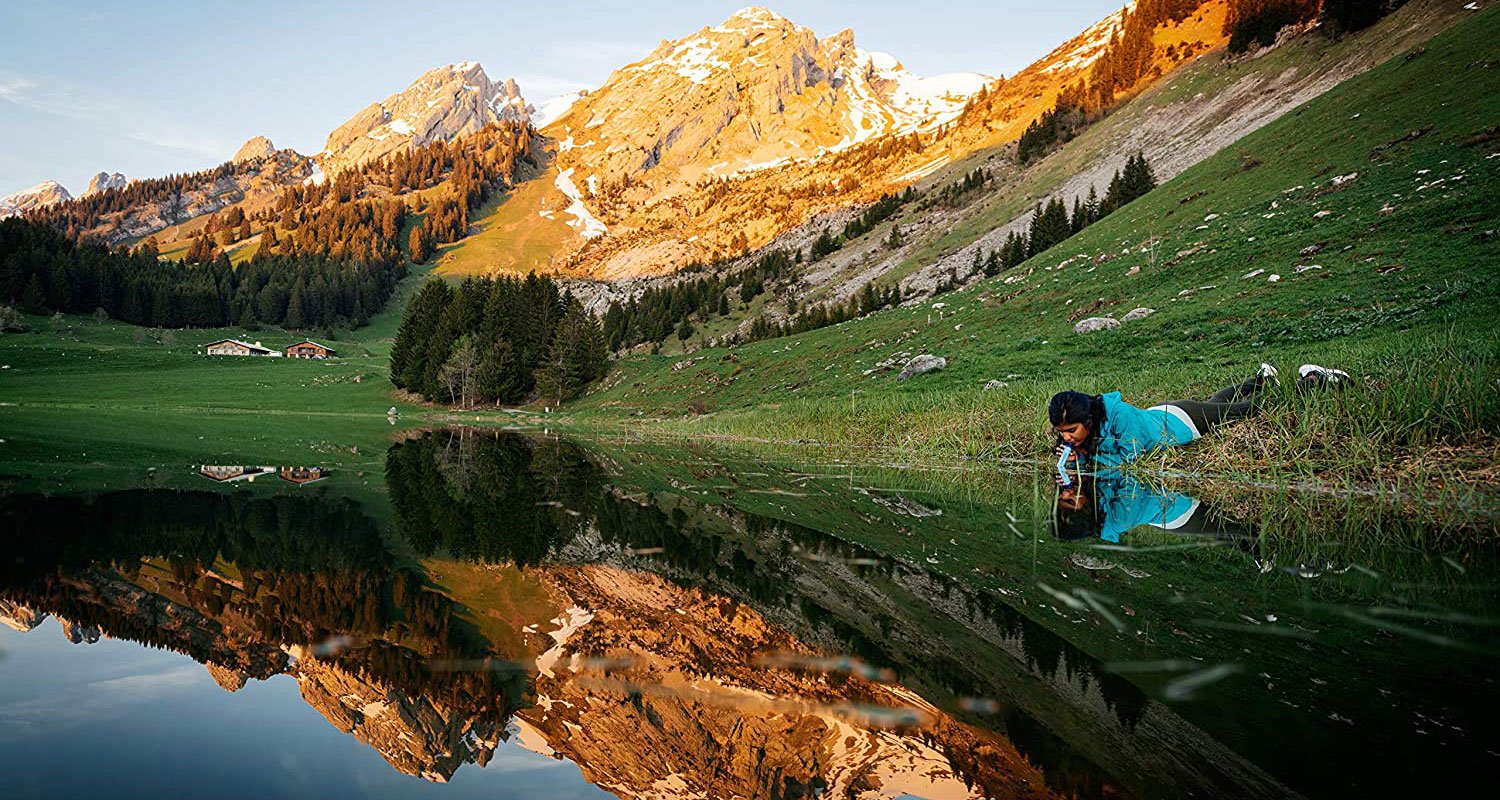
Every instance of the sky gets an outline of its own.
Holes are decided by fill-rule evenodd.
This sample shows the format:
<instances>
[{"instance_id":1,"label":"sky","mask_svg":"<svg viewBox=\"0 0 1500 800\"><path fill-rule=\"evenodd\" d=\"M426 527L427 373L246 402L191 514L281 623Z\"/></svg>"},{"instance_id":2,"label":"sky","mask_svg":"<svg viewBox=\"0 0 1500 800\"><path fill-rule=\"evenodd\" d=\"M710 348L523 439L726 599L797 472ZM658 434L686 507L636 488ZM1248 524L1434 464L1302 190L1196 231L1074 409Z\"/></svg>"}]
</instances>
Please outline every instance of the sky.
<instances>
[{"instance_id":1,"label":"sky","mask_svg":"<svg viewBox=\"0 0 1500 800\"><path fill-rule=\"evenodd\" d=\"M97 171L121 172L131 179L194 171L223 163L246 139L259 134L309 155L321 151L328 133L362 108L399 91L432 67L468 60L479 61L493 81L514 76L532 104L569 91L601 85L613 69L643 57L664 39L676 39L722 21L748 1L677 0L530 2L450 0L339 2L264 0L248 2L0 0L0 197L52 178L77 195ZM966 71L1010 75L1119 7L1121 0L931 0L921 3L893 0L788 0L763 4L824 36L852 27L859 47L890 53L919 76Z\"/></svg>"}]
</instances>

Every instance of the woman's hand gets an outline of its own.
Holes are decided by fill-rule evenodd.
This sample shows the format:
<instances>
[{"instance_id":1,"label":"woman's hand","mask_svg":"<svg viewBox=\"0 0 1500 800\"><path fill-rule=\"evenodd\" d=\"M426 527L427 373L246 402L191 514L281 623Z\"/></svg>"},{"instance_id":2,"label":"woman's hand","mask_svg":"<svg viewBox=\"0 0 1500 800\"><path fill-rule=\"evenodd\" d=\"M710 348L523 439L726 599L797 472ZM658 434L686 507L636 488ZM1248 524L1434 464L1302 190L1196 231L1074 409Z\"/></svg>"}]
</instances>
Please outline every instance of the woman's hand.
<instances>
[{"instance_id":1,"label":"woman's hand","mask_svg":"<svg viewBox=\"0 0 1500 800\"><path fill-rule=\"evenodd\" d=\"M1054 456L1061 457L1068 445L1060 441L1054 448ZM1078 459L1078 453L1076 448L1074 448L1067 458L1068 462L1076 462Z\"/></svg>"}]
</instances>

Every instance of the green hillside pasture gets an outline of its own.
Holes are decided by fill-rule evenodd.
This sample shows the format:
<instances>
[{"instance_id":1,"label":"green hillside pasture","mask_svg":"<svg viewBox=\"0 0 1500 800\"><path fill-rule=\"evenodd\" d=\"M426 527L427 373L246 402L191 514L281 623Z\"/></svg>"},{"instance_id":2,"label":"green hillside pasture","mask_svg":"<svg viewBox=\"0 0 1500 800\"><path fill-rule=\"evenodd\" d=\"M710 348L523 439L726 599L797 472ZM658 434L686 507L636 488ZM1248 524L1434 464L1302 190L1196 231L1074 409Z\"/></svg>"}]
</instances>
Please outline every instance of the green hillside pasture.
<instances>
[{"instance_id":1,"label":"green hillside pasture","mask_svg":"<svg viewBox=\"0 0 1500 800\"><path fill-rule=\"evenodd\" d=\"M1316 404L1318 413L1286 416L1263 456L1307 478L1335 468L1338 480L1369 479L1405 449L1443 444L1494 451L1493 436L1500 414L1490 383L1500 374L1500 337L1491 326L1500 279L1488 266L1500 259L1500 240L1489 232L1500 213L1500 165L1493 121L1500 118L1500 74L1475 57L1500 34L1500 14L1485 11L1432 40L1419 58L1397 58L1299 108L1052 250L992 280L924 303L798 336L680 357L634 357L622 360L601 389L572 407L587 418L674 419L669 428L779 439L806 439L962 456L1034 456L1044 445L1042 411L1046 397L1058 389L1123 390L1134 401L1200 397L1249 373L1263 359L1291 371L1303 360L1343 367L1362 377L1364 389ZM1075 335L1074 322L1088 316L1121 315L1140 306L1157 313L1113 331ZM901 383L894 376L905 359L924 351L949 358L949 369ZM993 392L980 389L993 378L1009 385ZM1307 438L1342 431L1318 446ZM710 417L677 421L706 410Z\"/></svg>"},{"instance_id":2,"label":"green hillside pasture","mask_svg":"<svg viewBox=\"0 0 1500 800\"><path fill-rule=\"evenodd\" d=\"M358 340L324 342L339 350L341 358L325 361L278 358L207 356L200 353L202 345L225 337L260 341L269 348L283 348L306 337L277 329L251 332L234 329L155 330L111 321L100 324L89 317L30 318L34 332L0 337L0 396L5 403L50 408L200 412L244 411L382 417L393 403L387 374L388 344L374 345Z\"/></svg>"}]
</instances>

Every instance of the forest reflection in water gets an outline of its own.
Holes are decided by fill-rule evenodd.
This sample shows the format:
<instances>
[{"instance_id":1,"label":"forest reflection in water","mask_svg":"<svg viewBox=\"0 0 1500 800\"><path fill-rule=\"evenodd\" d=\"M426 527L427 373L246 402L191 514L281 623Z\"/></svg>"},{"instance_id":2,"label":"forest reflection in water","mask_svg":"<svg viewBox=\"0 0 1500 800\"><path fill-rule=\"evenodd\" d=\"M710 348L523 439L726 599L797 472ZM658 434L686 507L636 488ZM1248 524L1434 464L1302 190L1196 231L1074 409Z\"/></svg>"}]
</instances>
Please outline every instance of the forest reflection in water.
<instances>
[{"instance_id":1,"label":"forest reflection in water","mask_svg":"<svg viewBox=\"0 0 1500 800\"><path fill-rule=\"evenodd\" d=\"M504 741L575 763L583 779L624 797L675 791L746 796L1329 796L1359 786L1387 791L1402 780L1391 764L1442 764L1456 788L1493 758L1470 733L1486 724L1475 709L1492 699L1493 593L1489 564L1471 560L1457 582L1439 560L1332 562L1272 547L1262 525L1117 476L1102 476L1077 508L1067 508L1031 475L982 489L880 470L768 465L756 460L454 428L396 443L385 458L392 525L323 485L317 495L130 490L85 497L12 496L1 501L12 538L0 580L0 611L18 631L55 614L73 642L109 635L191 655L228 691L281 674L295 677L303 701L404 773L443 782L468 763L484 766ZM1316 741L1316 764L1299 749Z\"/></svg>"}]
</instances>

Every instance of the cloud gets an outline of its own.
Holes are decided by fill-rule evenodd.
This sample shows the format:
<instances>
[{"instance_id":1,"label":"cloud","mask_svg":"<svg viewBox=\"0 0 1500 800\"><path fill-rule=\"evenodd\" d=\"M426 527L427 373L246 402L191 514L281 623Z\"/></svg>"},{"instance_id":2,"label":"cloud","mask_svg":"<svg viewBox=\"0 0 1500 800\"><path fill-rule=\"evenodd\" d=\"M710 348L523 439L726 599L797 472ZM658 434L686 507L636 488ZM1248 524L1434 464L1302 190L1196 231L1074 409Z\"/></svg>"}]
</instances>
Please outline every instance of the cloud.
<instances>
[{"instance_id":1,"label":"cloud","mask_svg":"<svg viewBox=\"0 0 1500 800\"><path fill-rule=\"evenodd\" d=\"M179 121L174 120L161 109L128 100L115 95L55 81L43 84L43 80L0 69L0 100L41 113L70 120L109 133L162 148L221 158L232 149L231 145Z\"/></svg>"},{"instance_id":2,"label":"cloud","mask_svg":"<svg viewBox=\"0 0 1500 800\"><path fill-rule=\"evenodd\" d=\"M163 697L179 694L185 688L205 681L204 669L196 664L185 664L160 672L138 674L62 686L44 696L0 706L0 742L53 734L80 726L114 718L134 710L142 704L158 702Z\"/></svg>"}]
</instances>

